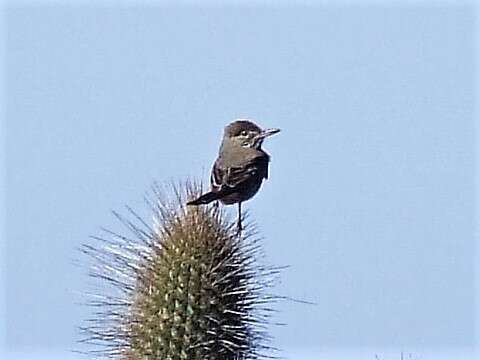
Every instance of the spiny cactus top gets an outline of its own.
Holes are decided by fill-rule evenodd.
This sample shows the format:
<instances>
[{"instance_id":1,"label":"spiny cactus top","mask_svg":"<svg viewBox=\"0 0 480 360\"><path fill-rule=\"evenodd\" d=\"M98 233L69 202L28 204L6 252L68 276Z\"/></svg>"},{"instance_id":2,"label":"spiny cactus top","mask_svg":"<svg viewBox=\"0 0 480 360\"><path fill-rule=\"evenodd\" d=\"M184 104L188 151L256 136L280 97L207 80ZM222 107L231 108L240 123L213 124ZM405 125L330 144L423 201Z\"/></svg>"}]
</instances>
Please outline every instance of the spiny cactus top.
<instances>
[{"instance_id":1,"label":"spiny cactus top","mask_svg":"<svg viewBox=\"0 0 480 360\"><path fill-rule=\"evenodd\" d=\"M102 358L112 359L145 360L161 359L172 360L225 360L258 359L272 355L265 329L268 319L268 302L274 299L265 293L278 270L259 266L257 259L260 248L252 227L248 226L240 237L234 225L217 206L185 207L185 199L194 197L200 192L198 187L190 186L175 189L175 198L172 202L155 186L152 196L147 201L154 215L152 227L127 207L133 221L114 213L134 235L129 237L106 230L105 236L95 238L97 243L84 245L83 250L93 258L92 275L110 285L109 293L99 294L89 303L96 308L93 318L82 329L87 336L85 340L96 347L92 352Z\"/></svg>"}]
</instances>

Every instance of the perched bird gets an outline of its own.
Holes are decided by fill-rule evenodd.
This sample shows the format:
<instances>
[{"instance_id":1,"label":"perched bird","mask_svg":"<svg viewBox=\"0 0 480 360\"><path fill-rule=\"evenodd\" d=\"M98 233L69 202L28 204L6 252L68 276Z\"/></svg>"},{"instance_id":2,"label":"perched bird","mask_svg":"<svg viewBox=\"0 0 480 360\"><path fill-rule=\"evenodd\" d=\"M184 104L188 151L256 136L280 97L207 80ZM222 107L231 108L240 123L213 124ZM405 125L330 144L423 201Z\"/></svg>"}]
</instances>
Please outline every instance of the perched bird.
<instances>
[{"instance_id":1,"label":"perched bird","mask_svg":"<svg viewBox=\"0 0 480 360\"><path fill-rule=\"evenodd\" d=\"M241 218L241 204L255 195L259 189L264 179L268 179L268 169L270 157L262 148L264 139L279 132L279 129L262 129L251 121L243 119L239 119L231 123L225 127L223 139L220 147L218 156L213 166L210 179L211 187L211 191L204 194L198 198L187 203L187 205L196 205L207 204L213 201L218 200L224 204L228 205L238 203L238 231L242 231Z\"/></svg>"}]
</instances>

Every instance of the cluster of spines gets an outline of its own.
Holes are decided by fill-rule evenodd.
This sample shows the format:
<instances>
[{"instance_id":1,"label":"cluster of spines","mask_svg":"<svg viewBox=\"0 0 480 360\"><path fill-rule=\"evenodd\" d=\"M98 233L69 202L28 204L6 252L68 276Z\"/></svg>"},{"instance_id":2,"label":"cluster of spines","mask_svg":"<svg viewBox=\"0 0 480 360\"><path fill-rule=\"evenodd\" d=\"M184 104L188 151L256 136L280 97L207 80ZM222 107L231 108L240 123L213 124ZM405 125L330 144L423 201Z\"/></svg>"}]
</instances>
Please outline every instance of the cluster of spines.
<instances>
[{"instance_id":1,"label":"cluster of spines","mask_svg":"<svg viewBox=\"0 0 480 360\"><path fill-rule=\"evenodd\" d=\"M84 341L94 345L95 349L90 352L106 359L151 360L236 360L269 358L273 350L270 346L266 328L269 322L270 306L276 297L266 294L279 270L275 268L260 266L258 260L261 250L253 225L247 224L243 232L238 235L235 223L218 206L185 207L186 200L193 198L201 191L200 186L188 185L172 188L175 195L172 199L156 185L146 202L153 213L154 220L151 226L127 206L129 217L113 213L128 228L130 235L126 236L104 229L104 236L95 238L94 244L85 244L81 250L93 259L91 276L109 285L109 294L95 295L90 304L96 309L91 320L81 329L86 335Z\"/></svg>"}]
</instances>

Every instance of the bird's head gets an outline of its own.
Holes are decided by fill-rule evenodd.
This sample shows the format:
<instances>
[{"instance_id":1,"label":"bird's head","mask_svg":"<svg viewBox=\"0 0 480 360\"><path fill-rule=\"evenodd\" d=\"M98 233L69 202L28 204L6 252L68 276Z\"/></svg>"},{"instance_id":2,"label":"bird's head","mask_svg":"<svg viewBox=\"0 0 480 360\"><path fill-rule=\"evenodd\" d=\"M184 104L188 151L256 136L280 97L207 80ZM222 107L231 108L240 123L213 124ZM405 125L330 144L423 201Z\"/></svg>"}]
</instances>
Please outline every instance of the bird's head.
<instances>
[{"instance_id":1,"label":"bird's head","mask_svg":"<svg viewBox=\"0 0 480 360\"><path fill-rule=\"evenodd\" d=\"M281 129L270 128L272 129L262 129L251 121L244 119L240 119L231 123L225 127L224 137L224 141L229 141L233 145L251 148L260 149L264 139L279 132Z\"/></svg>"}]
</instances>

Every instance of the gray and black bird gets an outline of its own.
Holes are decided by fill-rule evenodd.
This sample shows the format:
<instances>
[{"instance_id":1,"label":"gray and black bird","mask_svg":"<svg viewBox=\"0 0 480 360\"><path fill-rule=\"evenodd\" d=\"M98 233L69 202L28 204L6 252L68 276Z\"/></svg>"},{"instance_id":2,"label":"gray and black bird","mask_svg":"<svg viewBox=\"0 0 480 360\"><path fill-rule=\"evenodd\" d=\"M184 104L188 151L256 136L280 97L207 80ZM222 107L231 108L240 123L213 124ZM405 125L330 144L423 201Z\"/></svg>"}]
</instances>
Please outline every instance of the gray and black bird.
<instances>
[{"instance_id":1,"label":"gray and black bird","mask_svg":"<svg viewBox=\"0 0 480 360\"><path fill-rule=\"evenodd\" d=\"M223 137L218 156L213 165L210 179L211 191L202 195L198 198L187 203L187 205L199 205L206 204L217 200L226 205L238 203L238 231L242 231L241 218L241 204L255 195L259 189L264 179L268 179L268 169L270 157L262 148L263 141L268 137L279 132L279 129L262 129L250 120L240 119L231 123L225 127Z\"/></svg>"}]
</instances>

